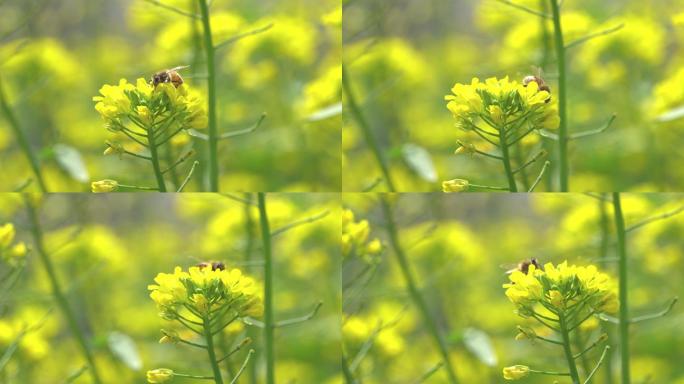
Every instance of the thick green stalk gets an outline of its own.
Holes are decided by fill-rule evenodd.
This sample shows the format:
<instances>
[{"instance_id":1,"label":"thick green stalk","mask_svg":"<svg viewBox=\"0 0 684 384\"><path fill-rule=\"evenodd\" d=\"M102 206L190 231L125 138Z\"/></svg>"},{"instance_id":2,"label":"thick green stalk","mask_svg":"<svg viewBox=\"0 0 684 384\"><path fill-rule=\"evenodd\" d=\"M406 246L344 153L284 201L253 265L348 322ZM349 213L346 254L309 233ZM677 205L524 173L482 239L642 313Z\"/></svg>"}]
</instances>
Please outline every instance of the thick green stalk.
<instances>
[{"instance_id":1,"label":"thick green stalk","mask_svg":"<svg viewBox=\"0 0 684 384\"><path fill-rule=\"evenodd\" d=\"M212 331L209 317L206 315L203 319L203 326L209 358L212 367L214 378L215 384L223 384L223 381L220 369L215 353L213 339Z\"/></svg>"},{"instance_id":2,"label":"thick green stalk","mask_svg":"<svg viewBox=\"0 0 684 384\"><path fill-rule=\"evenodd\" d=\"M244 197L250 204L244 204L245 226L246 245L244 258L245 258L246 265L250 265L252 260L252 254L254 246L254 221L252 215L252 206L251 204L253 200L252 194L246 192ZM256 362L250 362L248 368L248 381L252 384L256 384L258 375L257 366ZM247 327L247 335L254 342L256 341L257 335L255 327Z\"/></svg>"},{"instance_id":3,"label":"thick green stalk","mask_svg":"<svg viewBox=\"0 0 684 384\"><path fill-rule=\"evenodd\" d=\"M620 194L614 191L613 196L613 201L617 239L617 246L619 261L619 330L620 342L621 364L621 383L626 384L630 384L629 349L629 324L627 286L627 263L626 244L625 227L620 198Z\"/></svg>"},{"instance_id":4,"label":"thick green stalk","mask_svg":"<svg viewBox=\"0 0 684 384\"><path fill-rule=\"evenodd\" d=\"M568 138L567 123L566 68L566 59L564 42L558 0L550 0L553 18L554 30L554 42L557 62L558 80L558 100L560 121L558 142L559 144L559 160L560 192L567 192L569 187L568 175L569 171L567 154Z\"/></svg>"},{"instance_id":5,"label":"thick green stalk","mask_svg":"<svg viewBox=\"0 0 684 384\"><path fill-rule=\"evenodd\" d=\"M421 295L410 269L407 258L400 243L399 236L391 206L385 195L381 199L382 207L386 222L386 226L392 248L396 256L406 284L408 291L413 302L420 312L437 348L442 356L445 370L449 379L449 383L454 384L459 383L456 377L455 370L450 359L448 348L445 341L441 335L424 299Z\"/></svg>"},{"instance_id":6,"label":"thick green stalk","mask_svg":"<svg viewBox=\"0 0 684 384\"><path fill-rule=\"evenodd\" d=\"M206 0L199 0L200 9L203 28L203 38L206 57L208 90L208 132L209 138L208 142L209 148L209 174L210 192L219 192L218 149L218 139L216 115L215 56L208 5Z\"/></svg>"},{"instance_id":7,"label":"thick green stalk","mask_svg":"<svg viewBox=\"0 0 684 384\"><path fill-rule=\"evenodd\" d=\"M59 307L66 319L72 333L76 339L82 353L86 360L93 383L98 384L102 383L91 351L84 336L80 331L76 318L70 307L67 299L62 290L57 278L56 272L47 252L44 245L42 229L36 208L30 200L30 196L25 196L25 202L29 218L32 228L32 233L37 253L47 273L52 288L52 292Z\"/></svg>"},{"instance_id":8,"label":"thick green stalk","mask_svg":"<svg viewBox=\"0 0 684 384\"><path fill-rule=\"evenodd\" d=\"M562 338L564 351L569 369L570 374L573 384L580 384L580 380L579 375L573 355L571 348L571 343L569 333L569 328L563 313L561 314L559 316L559 323L560 331Z\"/></svg>"},{"instance_id":9,"label":"thick green stalk","mask_svg":"<svg viewBox=\"0 0 684 384\"><path fill-rule=\"evenodd\" d=\"M163 174L160 167L159 158L158 148L156 144L155 137L155 131L151 124L147 131L148 145L149 145L151 161L153 169L158 186L160 192L166 192L166 186L164 180Z\"/></svg>"},{"instance_id":10,"label":"thick green stalk","mask_svg":"<svg viewBox=\"0 0 684 384\"><path fill-rule=\"evenodd\" d=\"M609 216L607 210L607 203L602 199L598 200L600 215L600 226L601 230L600 251L599 257L600 265L605 270L608 266L608 251L610 242L609 225ZM613 384L612 355L612 348L606 351L607 356L603 364L604 376L606 384ZM609 336L608 340L613 340L613 330L605 321L602 325L603 332Z\"/></svg>"},{"instance_id":11,"label":"thick green stalk","mask_svg":"<svg viewBox=\"0 0 684 384\"><path fill-rule=\"evenodd\" d=\"M275 366L274 343L274 325L273 302L273 281L271 242L270 228L266 208L265 193L259 191L258 196L258 205L260 216L260 223L262 238L262 242L264 261L264 334L266 354L266 384L275 384Z\"/></svg>"},{"instance_id":12,"label":"thick green stalk","mask_svg":"<svg viewBox=\"0 0 684 384\"><path fill-rule=\"evenodd\" d=\"M500 142L500 146L502 153L502 160L507 178L510 192L517 192L517 187L514 175L512 169L510 160L509 149L507 142L506 135L506 130L504 126L499 128Z\"/></svg>"},{"instance_id":13,"label":"thick green stalk","mask_svg":"<svg viewBox=\"0 0 684 384\"><path fill-rule=\"evenodd\" d=\"M378 142L377 141L357 102L351 87L351 81L344 65L342 67L342 83L344 92L347 97L347 102L352 115L363 132L366 143L370 148L381 170L390 192L395 192L395 188L390 175L389 169L383 156Z\"/></svg>"},{"instance_id":14,"label":"thick green stalk","mask_svg":"<svg viewBox=\"0 0 684 384\"><path fill-rule=\"evenodd\" d=\"M540 67L541 70L545 70L549 65L551 53L550 50L550 34L547 25L547 18L543 17L539 17L540 27L541 32L542 56ZM555 173L556 167L555 165L556 161L551 161L548 171L544 174L544 182L547 191L553 191L553 178ZM550 140L542 140L543 147L549 154L554 153L553 148L555 144ZM548 4L547 0L539 0L540 4L539 8L543 14L548 14Z\"/></svg>"},{"instance_id":15,"label":"thick green stalk","mask_svg":"<svg viewBox=\"0 0 684 384\"><path fill-rule=\"evenodd\" d=\"M25 133L21 128L18 121L11 108L6 98L2 84L2 80L0 77L0 106L7 119L10 126L13 130L17 140L22 150L29 161L30 166L41 191L45 193L47 190L39 164L38 159L30 145Z\"/></svg>"}]
</instances>

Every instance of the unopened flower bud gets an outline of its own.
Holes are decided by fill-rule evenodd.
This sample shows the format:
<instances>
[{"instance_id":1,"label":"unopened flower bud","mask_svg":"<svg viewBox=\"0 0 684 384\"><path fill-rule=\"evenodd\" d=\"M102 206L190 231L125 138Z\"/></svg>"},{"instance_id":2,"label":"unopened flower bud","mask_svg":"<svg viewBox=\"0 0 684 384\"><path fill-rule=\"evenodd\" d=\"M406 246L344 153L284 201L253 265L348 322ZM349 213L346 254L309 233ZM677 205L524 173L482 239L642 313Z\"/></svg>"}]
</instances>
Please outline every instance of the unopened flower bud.
<instances>
[{"instance_id":1,"label":"unopened flower bud","mask_svg":"<svg viewBox=\"0 0 684 384\"><path fill-rule=\"evenodd\" d=\"M469 181L462 179L452 179L454 180L442 181L442 189L444 193L459 192L466 191L469 186Z\"/></svg>"},{"instance_id":2,"label":"unopened flower bud","mask_svg":"<svg viewBox=\"0 0 684 384\"><path fill-rule=\"evenodd\" d=\"M119 185L117 181L108 179L97 181L91 183L91 189L93 193L106 193L115 191Z\"/></svg>"},{"instance_id":3,"label":"unopened flower bud","mask_svg":"<svg viewBox=\"0 0 684 384\"><path fill-rule=\"evenodd\" d=\"M530 371L528 366L520 365L516 365L512 366L503 368L503 375L504 379L509 380L517 380L525 377L529 375L529 371Z\"/></svg>"}]
</instances>

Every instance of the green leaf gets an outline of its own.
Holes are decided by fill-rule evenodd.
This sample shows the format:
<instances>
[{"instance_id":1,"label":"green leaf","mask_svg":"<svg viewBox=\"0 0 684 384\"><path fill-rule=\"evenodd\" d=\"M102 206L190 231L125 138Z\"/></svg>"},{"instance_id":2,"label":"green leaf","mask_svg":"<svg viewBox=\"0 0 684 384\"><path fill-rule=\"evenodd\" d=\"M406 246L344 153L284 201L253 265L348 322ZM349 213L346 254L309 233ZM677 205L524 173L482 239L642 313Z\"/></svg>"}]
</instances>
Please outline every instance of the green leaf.
<instances>
[{"instance_id":1,"label":"green leaf","mask_svg":"<svg viewBox=\"0 0 684 384\"><path fill-rule=\"evenodd\" d=\"M428 151L422 147L411 143L407 143L402 148L402 155L408 166L424 180L432 183L438 181L437 173L433 161Z\"/></svg>"},{"instance_id":2,"label":"green leaf","mask_svg":"<svg viewBox=\"0 0 684 384\"><path fill-rule=\"evenodd\" d=\"M473 328L466 328L463 333L463 341L467 349L472 353L483 363L488 366L497 366L498 360L495 351L492 345L490 337L484 331Z\"/></svg>"},{"instance_id":3,"label":"green leaf","mask_svg":"<svg viewBox=\"0 0 684 384\"><path fill-rule=\"evenodd\" d=\"M89 181L90 177L80 152L76 149L70 146L62 144L56 144L53 148L53 153L58 163L73 179L83 183Z\"/></svg>"},{"instance_id":4,"label":"green leaf","mask_svg":"<svg viewBox=\"0 0 684 384\"><path fill-rule=\"evenodd\" d=\"M107 340L109 347L113 354L127 366L134 371L138 371L142 369L142 361L134 341L131 337L121 332L113 331L109 335Z\"/></svg>"}]
</instances>

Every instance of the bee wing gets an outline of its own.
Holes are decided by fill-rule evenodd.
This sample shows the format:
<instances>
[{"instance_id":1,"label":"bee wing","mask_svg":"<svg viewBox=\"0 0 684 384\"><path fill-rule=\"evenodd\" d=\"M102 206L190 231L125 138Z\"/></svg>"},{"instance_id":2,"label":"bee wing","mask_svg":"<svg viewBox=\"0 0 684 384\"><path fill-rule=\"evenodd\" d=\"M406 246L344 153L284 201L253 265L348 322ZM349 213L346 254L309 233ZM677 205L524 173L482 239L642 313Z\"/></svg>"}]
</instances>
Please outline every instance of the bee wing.
<instances>
[{"instance_id":1,"label":"bee wing","mask_svg":"<svg viewBox=\"0 0 684 384\"><path fill-rule=\"evenodd\" d=\"M514 271L518 270L519 264L515 263L504 263L506 264L501 264L499 267L502 269L506 270L505 273L506 274L510 274Z\"/></svg>"},{"instance_id":2,"label":"bee wing","mask_svg":"<svg viewBox=\"0 0 684 384\"><path fill-rule=\"evenodd\" d=\"M189 66L191 65L187 65L183 66L179 66L169 69L169 71L177 71L191 67Z\"/></svg>"}]
</instances>

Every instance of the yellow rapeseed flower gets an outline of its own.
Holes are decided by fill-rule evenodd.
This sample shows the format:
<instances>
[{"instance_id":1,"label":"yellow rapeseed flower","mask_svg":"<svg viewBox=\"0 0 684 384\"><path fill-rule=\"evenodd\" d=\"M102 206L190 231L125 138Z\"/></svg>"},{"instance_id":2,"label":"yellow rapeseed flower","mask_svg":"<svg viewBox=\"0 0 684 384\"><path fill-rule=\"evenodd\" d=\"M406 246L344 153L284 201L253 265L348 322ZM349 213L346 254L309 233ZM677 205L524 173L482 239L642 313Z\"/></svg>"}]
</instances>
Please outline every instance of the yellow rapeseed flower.
<instances>
[{"instance_id":1,"label":"yellow rapeseed flower","mask_svg":"<svg viewBox=\"0 0 684 384\"><path fill-rule=\"evenodd\" d=\"M584 266L568 265L566 261L557 265L550 263L545 264L543 269L537 269L534 265L530 265L527 273L515 270L509 277L510 283L502 285L506 290L506 296L524 313L532 310L534 305L538 303L543 303L556 309L560 312L571 306L578 305L583 306L585 312L591 311L597 313L615 313L618 308L618 301L614 281L607 274L599 272L595 265Z\"/></svg>"},{"instance_id":2,"label":"yellow rapeseed flower","mask_svg":"<svg viewBox=\"0 0 684 384\"><path fill-rule=\"evenodd\" d=\"M524 84L509 80L508 76L501 79L489 78L482 82L477 78L473 78L470 84L455 84L451 90L452 94L445 96L447 107L452 113L457 122L458 127L467 130L472 130L478 128L484 130L511 130L523 127L555 129L559 124L556 101L547 90L543 89L534 81Z\"/></svg>"},{"instance_id":3,"label":"yellow rapeseed flower","mask_svg":"<svg viewBox=\"0 0 684 384\"><path fill-rule=\"evenodd\" d=\"M239 269L214 269L210 266L204 267L194 266L183 272L182 267L176 267L173 273L159 273L154 280L156 284L148 286L151 297L166 316L172 318L182 306L186 306L203 315L220 308L227 308L234 316L241 317L252 316L257 317L263 314L263 305L256 282L250 277L243 275Z\"/></svg>"},{"instance_id":4,"label":"yellow rapeseed flower","mask_svg":"<svg viewBox=\"0 0 684 384\"><path fill-rule=\"evenodd\" d=\"M368 220L355 221L355 214L350 210L346 209L343 213L342 224L342 243L343 255L346 257L356 256L369 263L373 263L378 260L376 257L382 252L383 248L382 242L378 239L369 239L371 230Z\"/></svg>"}]
</instances>

